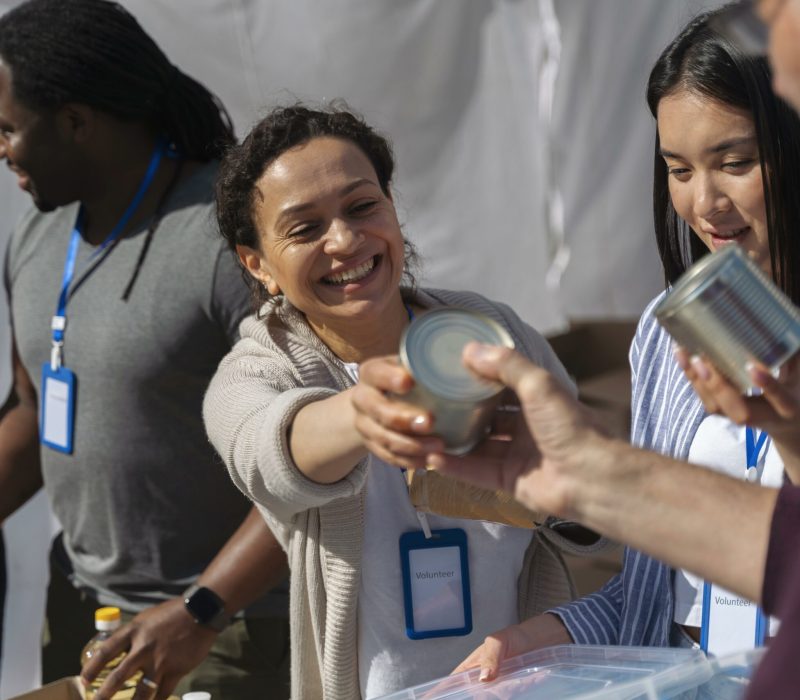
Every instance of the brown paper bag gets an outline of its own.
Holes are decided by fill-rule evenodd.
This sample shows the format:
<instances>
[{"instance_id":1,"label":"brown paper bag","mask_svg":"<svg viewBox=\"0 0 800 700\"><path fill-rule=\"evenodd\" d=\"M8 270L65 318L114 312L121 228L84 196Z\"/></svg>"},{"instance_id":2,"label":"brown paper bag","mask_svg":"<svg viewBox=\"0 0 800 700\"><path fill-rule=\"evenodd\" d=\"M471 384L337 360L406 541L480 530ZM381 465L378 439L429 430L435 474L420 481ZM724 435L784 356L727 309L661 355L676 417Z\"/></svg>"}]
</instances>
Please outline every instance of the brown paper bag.
<instances>
[{"instance_id":1,"label":"brown paper bag","mask_svg":"<svg viewBox=\"0 0 800 700\"><path fill-rule=\"evenodd\" d=\"M546 519L546 514L529 510L520 504L509 494L503 491L493 491L474 486L431 470L422 469L418 470L408 469L406 475L411 502L418 511L450 517L490 521L522 528L534 529Z\"/></svg>"}]
</instances>

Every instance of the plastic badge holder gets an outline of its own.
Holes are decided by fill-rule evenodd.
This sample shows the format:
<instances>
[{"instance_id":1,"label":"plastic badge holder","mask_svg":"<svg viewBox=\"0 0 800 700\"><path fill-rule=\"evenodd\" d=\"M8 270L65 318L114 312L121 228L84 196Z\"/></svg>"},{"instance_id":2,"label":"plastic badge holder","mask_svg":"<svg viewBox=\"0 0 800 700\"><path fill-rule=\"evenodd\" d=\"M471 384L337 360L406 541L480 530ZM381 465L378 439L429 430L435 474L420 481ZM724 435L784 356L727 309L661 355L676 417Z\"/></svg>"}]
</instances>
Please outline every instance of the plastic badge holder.
<instances>
[{"instance_id":1,"label":"plastic badge holder","mask_svg":"<svg viewBox=\"0 0 800 700\"><path fill-rule=\"evenodd\" d=\"M699 649L564 645L532 652L510 659L502 664L498 679L489 683L478 681L479 670L475 669L384 696L381 700L639 700L658 700L675 697L683 692L697 688L712 676L712 665Z\"/></svg>"}]
</instances>

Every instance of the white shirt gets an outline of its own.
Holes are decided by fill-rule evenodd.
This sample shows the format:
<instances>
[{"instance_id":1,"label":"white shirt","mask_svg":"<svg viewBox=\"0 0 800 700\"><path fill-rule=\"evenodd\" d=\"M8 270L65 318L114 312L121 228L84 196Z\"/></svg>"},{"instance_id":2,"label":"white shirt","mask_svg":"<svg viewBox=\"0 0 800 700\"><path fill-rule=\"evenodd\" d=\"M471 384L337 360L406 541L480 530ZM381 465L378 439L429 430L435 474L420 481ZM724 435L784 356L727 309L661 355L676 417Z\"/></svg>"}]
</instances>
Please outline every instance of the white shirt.
<instances>
[{"instance_id":1,"label":"white shirt","mask_svg":"<svg viewBox=\"0 0 800 700\"><path fill-rule=\"evenodd\" d=\"M688 461L743 480L746 474L746 428L735 424L726 418L712 414L704 419L697 430L689 451ZM674 621L682 625L701 627L702 617L703 579L683 570L677 570L675 574L674 591ZM757 466L759 481L763 486L779 488L783 483L783 462L768 436L760 452ZM770 637L777 632L777 620L770 619ZM746 536L747 515L743 514L742 521L743 525L742 534ZM756 440L761 432L756 429Z\"/></svg>"},{"instance_id":2,"label":"white shirt","mask_svg":"<svg viewBox=\"0 0 800 700\"><path fill-rule=\"evenodd\" d=\"M366 486L364 541L358 602L358 658L362 698L374 698L447 675L491 633L518 622L517 588L525 553L532 539L532 531L484 521L458 519L426 514L431 529L462 528L467 534L473 625L473 632L464 636L411 640L406 636L399 539L404 532L422 530L410 500L403 471L372 456L370 460ZM357 367L347 366L350 376L357 376Z\"/></svg>"}]
</instances>

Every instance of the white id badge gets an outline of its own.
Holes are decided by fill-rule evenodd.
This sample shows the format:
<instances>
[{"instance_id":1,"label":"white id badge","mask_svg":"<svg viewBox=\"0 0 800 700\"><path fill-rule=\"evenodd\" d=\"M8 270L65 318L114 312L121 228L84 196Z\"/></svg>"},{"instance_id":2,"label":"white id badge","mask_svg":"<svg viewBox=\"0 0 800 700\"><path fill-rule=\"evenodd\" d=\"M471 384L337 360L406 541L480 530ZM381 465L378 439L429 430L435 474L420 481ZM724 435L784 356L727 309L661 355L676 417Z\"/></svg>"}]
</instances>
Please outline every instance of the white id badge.
<instances>
[{"instance_id":1,"label":"white id badge","mask_svg":"<svg viewBox=\"0 0 800 700\"><path fill-rule=\"evenodd\" d=\"M707 581L704 585L701 636L701 647L707 654L718 657L763 646L768 624L768 619L756 604Z\"/></svg>"},{"instance_id":2,"label":"white id badge","mask_svg":"<svg viewBox=\"0 0 800 700\"><path fill-rule=\"evenodd\" d=\"M400 547L406 629L407 636L414 640L439 637L468 635L472 630L472 618L466 532L460 529L432 530L430 539L422 532L407 532L400 537Z\"/></svg>"},{"instance_id":3,"label":"white id badge","mask_svg":"<svg viewBox=\"0 0 800 700\"><path fill-rule=\"evenodd\" d=\"M50 363L44 363L42 373L42 386L40 438L42 443L52 449L69 454L72 454L73 444L75 393L76 384L74 372L62 366L56 370L52 369Z\"/></svg>"}]
</instances>

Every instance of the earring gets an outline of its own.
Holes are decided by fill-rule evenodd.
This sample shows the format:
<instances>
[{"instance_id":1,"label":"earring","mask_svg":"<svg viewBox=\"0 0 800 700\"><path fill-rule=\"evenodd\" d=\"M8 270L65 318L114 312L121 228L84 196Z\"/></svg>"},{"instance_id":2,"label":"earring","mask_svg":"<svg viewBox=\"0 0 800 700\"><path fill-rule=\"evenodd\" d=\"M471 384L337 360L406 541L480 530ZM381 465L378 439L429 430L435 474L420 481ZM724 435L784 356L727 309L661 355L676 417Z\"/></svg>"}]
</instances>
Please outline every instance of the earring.
<instances>
[{"instance_id":1,"label":"earring","mask_svg":"<svg viewBox=\"0 0 800 700\"><path fill-rule=\"evenodd\" d=\"M269 296L277 296L281 294L281 291L277 284L271 279L263 282L262 285Z\"/></svg>"}]
</instances>

